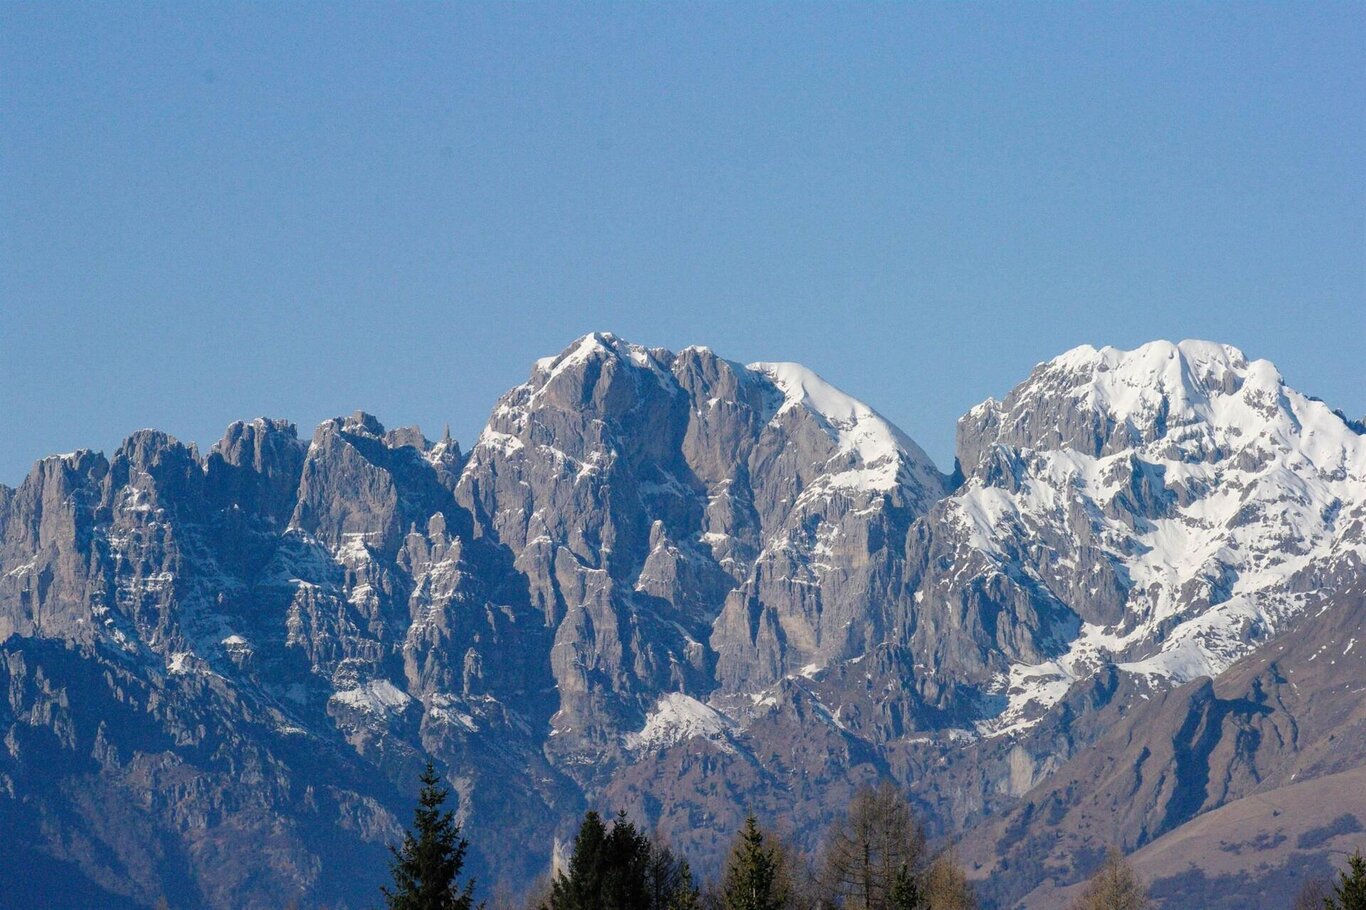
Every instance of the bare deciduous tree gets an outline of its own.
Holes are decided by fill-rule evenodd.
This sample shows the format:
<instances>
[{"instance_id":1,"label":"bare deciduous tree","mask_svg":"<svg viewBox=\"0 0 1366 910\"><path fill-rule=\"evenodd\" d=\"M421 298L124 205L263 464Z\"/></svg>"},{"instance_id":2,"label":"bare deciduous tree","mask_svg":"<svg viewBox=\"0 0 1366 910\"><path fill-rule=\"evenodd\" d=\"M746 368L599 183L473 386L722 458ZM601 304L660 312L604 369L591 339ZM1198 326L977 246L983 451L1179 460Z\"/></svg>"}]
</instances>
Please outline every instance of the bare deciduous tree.
<instances>
[{"instance_id":1,"label":"bare deciduous tree","mask_svg":"<svg viewBox=\"0 0 1366 910\"><path fill-rule=\"evenodd\" d=\"M1321 879L1312 879L1305 882L1297 894L1291 910L1323 910L1325 903L1330 895L1330 889L1328 883Z\"/></svg>"},{"instance_id":2,"label":"bare deciduous tree","mask_svg":"<svg viewBox=\"0 0 1366 910\"><path fill-rule=\"evenodd\" d=\"M865 787L856 794L845 817L832 827L827 843L823 868L823 881L827 894L838 904L848 910L882 910L886 907L891 889L900 870L918 871L924 860L925 836L913 817L904 796L888 781L875 788Z\"/></svg>"},{"instance_id":3,"label":"bare deciduous tree","mask_svg":"<svg viewBox=\"0 0 1366 910\"><path fill-rule=\"evenodd\" d=\"M1089 882L1083 892L1072 904L1070 910L1146 910L1151 906L1146 887L1119 850L1111 847L1101 868Z\"/></svg>"},{"instance_id":4,"label":"bare deciduous tree","mask_svg":"<svg viewBox=\"0 0 1366 910\"><path fill-rule=\"evenodd\" d=\"M962 867L957 863L953 850L949 849L938 856L925 871L922 877L925 906L930 910L976 910L978 905L972 888Z\"/></svg>"}]
</instances>

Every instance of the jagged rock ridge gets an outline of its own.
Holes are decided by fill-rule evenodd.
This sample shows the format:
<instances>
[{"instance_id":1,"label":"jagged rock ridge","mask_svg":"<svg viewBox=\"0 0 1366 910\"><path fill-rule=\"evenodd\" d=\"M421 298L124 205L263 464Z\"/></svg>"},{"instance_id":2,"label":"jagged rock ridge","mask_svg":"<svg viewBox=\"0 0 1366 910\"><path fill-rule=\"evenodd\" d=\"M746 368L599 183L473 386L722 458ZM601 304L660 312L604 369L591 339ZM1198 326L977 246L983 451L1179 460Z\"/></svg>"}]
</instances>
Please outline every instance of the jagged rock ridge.
<instances>
[{"instance_id":1,"label":"jagged rock ridge","mask_svg":"<svg viewBox=\"0 0 1366 910\"><path fill-rule=\"evenodd\" d=\"M133 435L110 460L88 451L45 459L16 491L0 487L0 638L10 691L1 808L12 830L28 832L42 862L66 864L110 899L150 904L157 886L202 906L267 906L284 891L327 902L367 900L418 764L430 755L445 768L485 876L527 882L584 805L625 806L687 848L713 849L740 819L733 793L804 834L830 815L858 781L888 773L908 783L934 816L969 823L1012 808L1104 733L1107 712L1225 668L1311 616L1342 607L1334 592L1360 574L1366 513L1366 445L1350 421L1285 386L1272 366L1220 345L1153 343L1133 352L1079 348L1042 366L1003 400L977 406L959 422L958 487L910 439L870 408L793 363L733 364L700 347L673 353L594 333L535 365L527 382L505 394L467 457L449 437L433 443L414 428L388 431L369 414L324 422L307 445L282 421L235 423L207 456L151 430ZM100 819L129 793L139 794L132 853ZM318 839L340 829L359 858L341 874L324 867ZM239 844L270 835L275 845L261 868L219 861Z\"/></svg>"}]
</instances>

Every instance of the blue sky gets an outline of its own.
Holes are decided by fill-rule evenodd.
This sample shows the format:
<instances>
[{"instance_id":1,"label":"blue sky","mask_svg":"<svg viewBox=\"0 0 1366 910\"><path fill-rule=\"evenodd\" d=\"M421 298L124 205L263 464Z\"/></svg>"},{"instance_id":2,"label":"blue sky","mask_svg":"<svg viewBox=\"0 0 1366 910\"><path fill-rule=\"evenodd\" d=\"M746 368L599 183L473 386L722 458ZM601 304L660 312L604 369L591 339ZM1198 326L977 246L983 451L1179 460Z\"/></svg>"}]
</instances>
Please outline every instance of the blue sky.
<instances>
[{"instance_id":1,"label":"blue sky","mask_svg":"<svg viewBox=\"0 0 1366 910\"><path fill-rule=\"evenodd\" d=\"M948 468L956 416L1023 378L1032 365L1081 342L1133 346L1157 337L1219 339L1276 362L1291 384L1358 415L1366 411L1366 20L1361 4L622 4L8 4L0 15L0 483L17 484L38 455L88 446L111 452L129 431L151 425L209 447L233 418L288 416L307 434L320 419L364 407L392 426L417 422L433 437L445 422L468 445L500 393L525 378L531 362L593 329L672 348L700 342L735 360L799 360L893 418Z\"/></svg>"}]
</instances>

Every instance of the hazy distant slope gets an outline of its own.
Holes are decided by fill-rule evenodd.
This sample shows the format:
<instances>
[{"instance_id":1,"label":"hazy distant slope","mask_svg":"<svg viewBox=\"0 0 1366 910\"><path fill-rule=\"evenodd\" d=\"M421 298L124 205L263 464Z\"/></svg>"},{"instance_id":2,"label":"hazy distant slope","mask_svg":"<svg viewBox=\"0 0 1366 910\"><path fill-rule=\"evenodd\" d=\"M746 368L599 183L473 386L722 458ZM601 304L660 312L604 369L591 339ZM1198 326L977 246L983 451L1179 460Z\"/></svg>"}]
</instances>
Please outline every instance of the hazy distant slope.
<instances>
[{"instance_id":1,"label":"hazy distant slope","mask_svg":"<svg viewBox=\"0 0 1366 910\"><path fill-rule=\"evenodd\" d=\"M1098 858L1096 848L1110 842L1137 852L1147 874L1173 882L1156 882L1155 894L1173 895L1170 906L1273 906L1286 889L1295 890L1293 874L1305 868L1324 869L1347 841L1366 843L1364 791L1354 787L1366 762L1366 663L1357 652L1366 638L1366 586L1359 571L1348 589L1328 594L1293 630L1234 665L1217 680L1201 679L1138 704L1104 736L1030 792L1006 816L967 835L963 853L981 865L978 875L995 880L991 890L1007 900L1023 896L1018 885L1045 878L1062 885L1087 874ZM1213 878L1243 872L1218 882L1221 904L1188 904L1180 897L1199 885L1191 865ZM1051 885L1025 901L1029 907L1054 907ZM1336 823L1340 837L1306 835Z\"/></svg>"}]
</instances>

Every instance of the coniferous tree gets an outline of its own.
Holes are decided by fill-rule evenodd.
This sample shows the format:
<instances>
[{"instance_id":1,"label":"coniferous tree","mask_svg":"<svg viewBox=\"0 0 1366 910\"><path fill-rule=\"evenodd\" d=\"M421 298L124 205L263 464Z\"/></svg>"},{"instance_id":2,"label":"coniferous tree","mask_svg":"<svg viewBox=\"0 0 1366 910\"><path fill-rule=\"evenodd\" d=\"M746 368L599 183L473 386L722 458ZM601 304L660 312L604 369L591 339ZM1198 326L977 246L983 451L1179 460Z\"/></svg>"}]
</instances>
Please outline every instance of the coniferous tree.
<instances>
[{"instance_id":1,"label":"coniferous tree","mask_svg":"<svg viewBox=\"0 0 1366 910\"><path fill-rule=\"evenodd\" d=\"M615 820L606 840L606 866L602 891L597 907L601 910L650 910L648 875L651 856L651 844L648 837L638 831L622 811Z\"/></svg>"},{"instance_id":2,"label":"coniferous tree","mask_svg":"<svg viewBox=\"0 0 1366 910\"><path fill-rule=\"evenodd\" d=\"M908 866L903 865L897 872L888 895L887 905L889 910L923 910L927 907L918 876L913 873Z\"/></svg>"},{"instance_id":3,"label":"coniferous tree","mask_svg":"<svg viewBox=\"0 0 1366 910\"><path fill-rule=\"evenodd\" d=\"M463 838L451 812L443 809L448 792L429 761L420 779L422 784L412 830L406 831L401 848L390 847L393 857L391 866L394 888L381 888L389 910L472 910L474 882L470 881L461 889L458 882L468 844Z\"/></svg>"},{"instance_id":4,"label":"coniferous tree","mask_svg":"<svg viewBox=\"0 0 1366 910\"><path fill-rule=\"evenodd\" d=\"M1071 904L1071 910L1144 910L1151 906L1145 886L1119 850L1111 848L1102 867L1088 883L1082 894Z\"/></svg>"},{"instance_id":5,"label":"coniferous tree","mask_svg":"<svg viewBox=\"0 0 1366 910\"><path fill-rule=\"evenodd\" d=\"M699 894L688 864L666 848L654 845L622 812L608 829L597 812L589 811L585 816L575 840L567 870L555 878L546 910L695 910L699 902Z\"/></svg>"},{"instance_id":6,"label":"coniferous tree","mask_svg":"<svg viewBox=\"0 0 1366 910\"><path fill-rule=\"evenodd\" d=\"M1366 859L1359 850L1348 859L1348 867L1340 873L1338 881L1334 883L1332 895L1325 899L1324 904L1325 910L1366 910Z\"/></svg>"},{"instance_id":7,"label":"coniferous tree","mask_svg":"<svg viewBox=\"0 0 1366 910\"><path fill-rule=\"evenodd\" d=\"M607 830L598 812L588 811L575 837L567 870L559 874L553 883L548 910L591 910L603 889Z\"/></svg>"},{"instance_id":8,"label":"coniferous tree","mask_svg":"<svg viewBox=\"0 0 1366 910\"><path fill-rule=\"evenodd\" d=\"M782 866L782 854L775 844L768 842L755 817L750 814L735 842L724 872L721 899L723 910L784 910L788 905L788 896Z\"/></svg>"}]
</instances>

